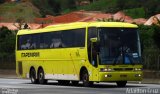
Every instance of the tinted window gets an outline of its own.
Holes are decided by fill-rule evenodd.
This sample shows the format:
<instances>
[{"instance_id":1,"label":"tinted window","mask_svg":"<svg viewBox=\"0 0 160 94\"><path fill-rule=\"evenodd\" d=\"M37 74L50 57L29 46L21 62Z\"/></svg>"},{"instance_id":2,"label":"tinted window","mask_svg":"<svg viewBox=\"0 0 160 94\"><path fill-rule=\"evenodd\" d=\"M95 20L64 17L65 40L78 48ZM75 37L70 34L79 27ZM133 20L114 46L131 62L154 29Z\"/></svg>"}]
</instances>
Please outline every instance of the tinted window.
<instances>
[{"instance_id":1,"label":"tinted window","mask_svg":"<svg viewBox=\"0 0 160 94\"><path fill-rule=\"evenodd\" d=\"M85 29L76 29L72 30L69 30L54 32L43 33L37 34L28 35L18 36L18 50L33 49L40 49L53 48L57 48L74 47L84 47L85 45Z\"/></svg>"},{"instance_id":2,"label":"tinted window","mask_svg":"<svg viewBox=\"0 0 160 94\"><path fill-rule=\"evenodd\" d=\"M35 49L39 48L39 35L38 34L34 34L32 35L27 35L19 36L18 39L19 39L18 44L18 49L20 50L31 49Z\"/></svg>"},{"instance_id":3,"label":"tinted window","mask_svg":"<svg viewBox=\"0 0 160 94\"><path fill-rule=\"evenodd\" d=\"M103 27L105 28L99 28L100 44L100 57L101 61L100 64L135 64L140 63L140 56L138 50L138 42L137 29L133 28L107 28Z\"/></svg>"},{"instance_id":4,"label":"tinted window","mask_svg":"<svg viewBox=\"0 0 160 94\"><path fill-rule=\"evenodd\" d=\"M84 47L85 45L85 29L76 29L78 30L73 30L74 34L74 47Z\"/></svg>"},{"instance_id":5,"label":"tinted window","mask_svg":"<svg viewBox=\"0 0 160 94\"><path fill-rule=\"evenodd\" d=\"M73 30L69 30L62 32L62 42L64 43L65 47L84 47L85 45L85 29L75 29Z\"/></svg>"},{"instance_id":6,"label":"tinted window","mask_svg":"<svg viewBox=\"0 0 160 94\"><path fill-rule=\"evenodd\" d=\"M50 48L60 48L64 47L63 43L62 42L62 36L61 32L53 32L49 34L50 38L48 39L51 39L47 41L50 43L49 49Z\"/></svg>"},{"instance_id":7,"label":"tinted window","mask_svg":"<svg viewBox=\"0 0 160 94\"><path fill-rule=\"evenodd\" d=\"M38 49L39 47L39 41L40 39L39 34L33 34L35 35L30 35L31 37L31 45L30 49Z\"/></svg>"}]
</instances>

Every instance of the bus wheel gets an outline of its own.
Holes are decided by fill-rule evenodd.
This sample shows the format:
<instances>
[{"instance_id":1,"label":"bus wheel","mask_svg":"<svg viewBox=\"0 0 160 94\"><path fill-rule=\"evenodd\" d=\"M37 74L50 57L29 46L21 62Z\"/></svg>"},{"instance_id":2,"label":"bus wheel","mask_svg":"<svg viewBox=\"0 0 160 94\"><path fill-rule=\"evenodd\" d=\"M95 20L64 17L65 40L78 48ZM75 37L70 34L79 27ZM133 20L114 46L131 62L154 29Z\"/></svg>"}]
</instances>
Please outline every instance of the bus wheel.
<instances>
[{"instance_id":1,"label":"bus wheel","mask_svg":"<svg viewBox=\"0 0 160 94\"><path fill-rule=\"evenodd\" d=\"M72 81L72 85L77 86L79 82L80 81Z\"/></svg>"},{"instance_id":2,"label":"bus wheel","mask_svg":"<svg viewBox=\"0 0 160 94\"><path fill-rule=\"evenodd\" d=\"M116 82L118 87L125 87L127 82L128 81L120 81Z\"/></svg>"},{"instance_id":3,"label":"bus wheel","mask_svg":"<svg viewBox=\"0 0 160 94\"><path fill-rule=\"evenodd\" d=\"M39 69L38 74L38 79L40 84L46 84L47 82L47 80L45 80L44 72L43 69Z\"/></svg>"},{"instance_id":4,"label":"bus wheel","mask_svg":"<svg viewBox=\"0 0 160 94\"><path fill-rule=\"evenodd\" d=\"M33 67L30 71L30 75L31 83L36 84L38 83L38 80L36 78L36 72L34 68Z\"/></svg>"},{"instance_id":5,"label":"bus wheel","mask_svg":"<svg viewBox=\"0 0 160 94\"><path fill-rule=\"evenodd\" d=\"M94 85L92 84L94 83L89 81L89 76L87 71L85 71L87 70L83 71L82 78L83 85L84 87L88 87Z\"/></svg>"}]
</instances>

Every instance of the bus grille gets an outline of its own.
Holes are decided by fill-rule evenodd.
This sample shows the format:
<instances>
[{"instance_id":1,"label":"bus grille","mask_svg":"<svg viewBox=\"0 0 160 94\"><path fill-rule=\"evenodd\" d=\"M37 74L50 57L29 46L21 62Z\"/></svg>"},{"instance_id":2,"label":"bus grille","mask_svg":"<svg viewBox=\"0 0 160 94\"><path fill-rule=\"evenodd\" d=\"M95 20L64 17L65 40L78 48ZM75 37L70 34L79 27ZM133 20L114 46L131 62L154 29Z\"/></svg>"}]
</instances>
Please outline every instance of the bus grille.
<instances>
[{"instance_id":1,"label":"bus grille","mask_svg":"<svg viewBox=\"0 0 160 94\"><path fill-rule=\"evenodd\" d=\"M115 71L132 71L134 69L132 68L114 68Z\"/></svg>"}]
</instances>

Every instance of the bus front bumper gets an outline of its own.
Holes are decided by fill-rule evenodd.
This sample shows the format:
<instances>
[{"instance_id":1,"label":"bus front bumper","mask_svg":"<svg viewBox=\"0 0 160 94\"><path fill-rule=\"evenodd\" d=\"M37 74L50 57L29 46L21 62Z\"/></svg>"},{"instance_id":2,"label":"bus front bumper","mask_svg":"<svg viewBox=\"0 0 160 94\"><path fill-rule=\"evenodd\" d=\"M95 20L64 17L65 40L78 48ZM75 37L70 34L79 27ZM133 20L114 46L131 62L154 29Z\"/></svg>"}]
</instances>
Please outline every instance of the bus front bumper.
<instances>
[{"instance_id":1,"label":"bus front bumper","mask_svg":"<svg viewBox=\"0 0 160 94\"><path fill-rule=\"evenodd\" d=\"M99 80L100 82L103 81L101 82L114 81L141 81L143 77L143 73L141 71L137 72L133 72L129 71L130 72L100 72L99 75Z\"/></svg>"}]
</instances>

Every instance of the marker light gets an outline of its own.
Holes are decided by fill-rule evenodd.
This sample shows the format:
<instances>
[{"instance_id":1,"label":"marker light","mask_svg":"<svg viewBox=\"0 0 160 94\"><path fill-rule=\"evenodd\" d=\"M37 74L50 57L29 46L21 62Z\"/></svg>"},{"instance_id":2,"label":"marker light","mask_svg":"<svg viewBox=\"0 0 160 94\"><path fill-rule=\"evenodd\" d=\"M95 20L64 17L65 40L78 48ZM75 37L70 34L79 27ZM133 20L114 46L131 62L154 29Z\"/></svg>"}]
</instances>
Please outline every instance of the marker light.
<instances>
[{"instance_id":1,"label":"marker light","mask_svg":"<svg viewBox=\"0 0 160 94\"><path fill-rule=\"evenodd\" d=\"M141 68L136 68L133 70L137 71L141 71L143 69Z\"/></svg>"},{"instance_id":2,"label":"marker light","mask_svg":"<svg viewBox=\"0 0 160 94\"><path fill-rule=\"evenodd\" d=\"M114 71L113 68L100 68L100 72L109 72Z\"/></svg>"}]
</instances>

